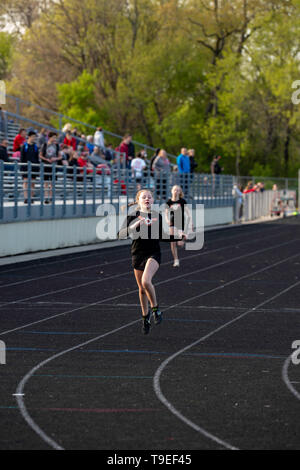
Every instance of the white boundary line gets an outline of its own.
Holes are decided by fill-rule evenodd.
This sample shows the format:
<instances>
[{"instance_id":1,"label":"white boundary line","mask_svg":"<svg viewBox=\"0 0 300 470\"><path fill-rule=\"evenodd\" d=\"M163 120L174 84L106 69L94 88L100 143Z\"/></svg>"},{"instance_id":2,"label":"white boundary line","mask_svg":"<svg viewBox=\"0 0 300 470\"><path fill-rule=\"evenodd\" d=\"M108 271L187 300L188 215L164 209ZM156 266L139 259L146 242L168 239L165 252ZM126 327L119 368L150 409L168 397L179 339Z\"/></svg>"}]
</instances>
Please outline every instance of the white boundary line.
<instances>
[{"instance_id":1,"label":"white boundary line","mask_svg":"<svg viewBox=\"0 0 300 470\"><path fill-rule=\"evenodd\" d=\"M210 433L187 418L178 411L167 399L161 391L160 380L162 373L168 364L177 357L188 350L209 338L215 334L243 318L250 313L256 311L261 307L297 286L300 285L300 281L297 282L268 299L262 302L233 319L217 328L206 335L170 356L162 363L155 373L153 380L153 384L154 390L159 400L167 407L169 411L186 424L194 429L201 434L226 448L230 450L238 450L238 448L234 447L230 444L220 439L216 436ZM300 399L300 395L295 390L289 382L286 382L287 386L298 399ZM300 255L299 253L290 257L289 257L282 261L285 262ZM267 269L280 264L280 262L270 265ZM288 361L284 369L284 373L286 372L288 365ZM232 283L233 281L227 284L227 285ZM290 360L289 356L288 360Z\"/></svg>"},{"instance_id":2,"label":"white boundary line","mask_svg":"<svg viewBox=\"0 0 300 470\"><path fill-rule=\"evenodd\" d=\"M27 411L22 394L25 386L28 381L36 371L51 361L67 353L89 344L135 324L141 320L137 319L120 327L115 329L72 347L66 350L52 356L37 365L27 373L19 383L16 390L17 395L17 401L21 414L29 426L46 442L52 447L57 450L65 450L52 439L36 424ZM243 317L248 313L255 310L266 303L282 294L283 290L282 292L246 312L216 329L214 331L171 356L162 364L154 376L154 391L162 403L167 405L168 409L187 424L203 434L227 448L235 449L234 447L214 436L190 421L178 412L165 398L160 391L159 378L163 369L172 359L201 341L207 338ZM200 294L198 297L206 295L211 292L219 289L245 278L267 270L275 266L283 263L290 259L300 256L300 252L299 254L291 256L257 271L253 272L229 282L208 292ZM176 303L177 306L187 301ZM292 286L284 291L287 291L294 286ZM294 285L299 285L299 281ZM289 243L291 243L298 240L294 240Z\"/></svg>"},{"instance_id":3,"label":"white boundary line","mask_svg":"<svg viewBox=\"0 0 300 470\"><path fill-rule=\"evenodd\" d=\"M282 378L285 384L292 394L299 400L300 400L300 394L295 388L289 378L288 373L289 366L292 358L292 355L290 355L286 360L283 366L282 373Z\"/></svg>"},{"instance_id":4,"label":"white boundary line","mask_svg":"<svg viewBox=\"0 0 300 470\"><path fill-rule=\"evenodd\" d=\"M159 282L155 284L157 286L179 279L186 276L212 269L216 268L240 259L267 251L272 249L291 244L292 243L298 241L298 239L294 239L294 240L282 243L277 245L262 249L252 252L221 262L183 274ZM103 303L134 293L138 291L138 288L130 291L92 303L53 315L40 320L35 321L15 328L13 329L0 332L0 336L6 334L37 324L65 315L94 306L103 304ZM52 293L44 294L23 299L16 301L12 301L8 303L9 305L28 300L35 298L41 297L45 295L49 295ZM122 275L128 274L128 272L106 278L106 280L113 278L119 277ZM58 291L54 291L54 293L72 289L79 286L72 287L64 289ZM83 284L80 286L93 283L98 281L91 281L88 283ZM1 308L8 304L1 304ZM217 251L225 248L220 248L215 251ZM201 255L192 255L194 256L199 256ZM169 264L169 262L165 264Z\"/></svg>"},{"instance_id":5,"label":"white boundary line","mask_svg":"<svg viewBox=\"0 0 300 470\"><path fill-rule=\"evenodd\" d=\"M39 259L47 259L52 257L65 256L75 254L82 252L96 251L106 249L126 246L130 245L130 241L126 240L118 240L110 242L105 242L89 245L82 245L71 247L49 250L10 256L0 257L0 267L5 265L18 264L33 261ZM221 230L238 229L248 228L250 224L246 223L240 225L225 225L208 227L204 228L204 232L217 232ZM75 259L87 258L95 255L92 253L85 256L79 256ZM56 261L50 261L44 264L54 264L62 261L58 260ZM256 224L259 225L266 221L257 221ZM12 272L13 269L10 270L2 271L2 273L7 272ZM28 269L28 267L21 267L18 269ZM251 232L257 230L256 226ZM243 230L239 230L242 235ZM229 239L234 237L225 237ZM273 222L271 220L267 222ZM33 266L39 266L38 264Z\"/></svg>"},{"instance_id":6,"label":"white boundary line","mask_svg":"<svg viewBox=\"0 0 300 470\"><path fill-rule=\"evenodd\" d=\"M35 281L59 276L75 272L78 272L90 269L96 267L100 267L98 268L109 266L126 260L130 260L132 258L128 255L127 257L109 262L104 263L106 264L101 264L101 260L96 264L85 267L70 270L62 272L54 273L47 275L23 280L7 284L1 284L0 289L2 288L11 287L17 285ZM224 237L219 239L220 241L235 238L237 238L241 235L236 235L229 237ZM161 251L164 252L162 253L171 251L167 248ZM273 238L277 236L276 234L269 237L269 238ZM200 254L192 255L191 257L198 256ZM236 245L229 245L228 248L235 246ZM60 262L62 260L59 260L52 263ZM248 241L243 243L252 243ZM79 257L75 259L80 259L83 257ZM189 259L190 257L187 257L183 259ZM265 233L264 235L262 238L265 238ZM261 236L257 239L260 240ZM217 250L225 249L221 248ZM201 253L200 255L202 255L205 253ZM88 258L85 255L84 258ZM0 270L0 276L2 273ZM128 244L125 246L128 247ZM80 285L77 287L81 287Z\"/></svg>"},{"instance_id":7,"label":"white boundary line","mask_svg":"<svg viewBox=\"0 0 300 470\"><path fill-rule=\"evenodd\" d=\"M102 282L122 276L128 274L132 274L132 269L125 272L110 276L105 277L101 279L96 279L80 284L73 285L69 287L46 292L47 293L38 294L35 296L27 297L17 300L4 302L0 304L0 309L5 306L14 304L43 297L50 295L68 291L74 289L97 283ZM251 244L252 242L247 240L247 241L236 244L230 245L212 250L204 251L203 252L188 256L182 259L183 263L186 260L202 256L224 250L228 248L233 248L238 247L245 244ZM69 272L74 272L86 269L90 269L92 267L98 266L98 264L90 266L77 270L67 271L63 273L55 274L43 277L36 278L33 280L37 280L55 276L61 274L65 274ZM132 257L127 257L122 259L113 261L111 264L115 264L126 260L130 260ZM172 263L174 261L168 261L160 264L161 266L165 266ZM269 239L278 237L276 234L269 237ZM262 238L256 238L254 244Z\"/></svg>"}]
</instances>

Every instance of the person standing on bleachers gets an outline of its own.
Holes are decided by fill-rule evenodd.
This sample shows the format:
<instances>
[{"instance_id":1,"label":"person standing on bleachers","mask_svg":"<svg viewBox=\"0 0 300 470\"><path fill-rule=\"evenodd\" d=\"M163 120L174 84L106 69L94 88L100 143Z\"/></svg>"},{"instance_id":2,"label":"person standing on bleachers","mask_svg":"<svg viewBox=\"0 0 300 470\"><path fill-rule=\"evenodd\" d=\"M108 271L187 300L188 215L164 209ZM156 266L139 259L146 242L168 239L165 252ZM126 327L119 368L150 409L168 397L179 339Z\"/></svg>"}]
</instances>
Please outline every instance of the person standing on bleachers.
<instances>
[{"instance_id":1,"label":"person standing on bleachers","mask_svg":"<svg viewBox=\"0 0 300 470\"><path fill-rule=\"evenodd\" d=\"M12 157L17 160L20 160L21 154L21 146L25 143L26 139L26 131L24 128L20 128L18 133L15 137L13 143L13 153Z\"/></svg>"},{"instance_id":2,"label":"person standing on bleachers","mask_svg":"<svg viewBox=\"0 0 300 470\"><path fill-rule=\"evenodd\" d=\"M187 154L187 149L182 147L180 155L177 158L177 165L180 178L180 185L186 197L189 195L190 178L191 168L191 163L190 158Z\"/></svg>"},{"instance_id":3,"label":"person standing on bleachers","mask_svg":"<svg viewBox=\"0 0 300 470\"><path fill-rule=\"evenodd\" d=\"M56 165L58 161L62 160L62 155L59 149L59 144L57 143L58 137L57 133L51 130L48 134L48 140L43 146L40 150L40 158L44 165L44 170L45 204L49 204L52 198L52 188L53 170L52 166L54 162Z\"/></svg>"},{"instance_id":4,"label":"person standing on bleachers","mask_svg":"<svg viewBox=\"0 0 300 470\"><path fill-rule=\"evenodd\" d=\"M0 160L2 160L4 162L9 162L9 157L7 149L8 143L9 142L5 139L2 139L0 146Z\"/></svg>"},{"instance_id":5,"label":"person standing on bleachers","mask_svg":"<svg viewBox=\"0 0 300 470\"><path fill-rule=\"evenodd\" d=\"M21 165L20 170L22 174L23 181L24 199L24 204L28 204L28 179L30 174L31 180L31 204L35 203L34 202L34 194L35 180L39 173L39 151L36 142L36 133L33 131L29 131L27 142L24 143L21 148L21 153L20 162L25 165ZM31 169L31 174L28 170L29 162L32 164Z\"/></svg>"}]
</instances>

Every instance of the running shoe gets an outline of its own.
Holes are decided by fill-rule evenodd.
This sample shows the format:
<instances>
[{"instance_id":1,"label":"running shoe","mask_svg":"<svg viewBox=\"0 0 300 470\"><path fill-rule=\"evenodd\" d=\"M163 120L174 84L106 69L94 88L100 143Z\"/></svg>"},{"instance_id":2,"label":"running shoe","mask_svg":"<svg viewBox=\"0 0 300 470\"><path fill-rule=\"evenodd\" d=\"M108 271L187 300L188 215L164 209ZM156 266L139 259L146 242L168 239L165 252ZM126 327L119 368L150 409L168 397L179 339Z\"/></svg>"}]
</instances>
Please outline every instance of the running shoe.
<instances>
[{"instance_id":1,"label":"running shoe","mask_svg":"<svg viewBox=\"0 0 300 470\"><path fill-rule=\"evenodd\" d=\"M162 315L163 315L159 308L153 311L154 324L155 323L157 325L161 323L163 318Z\"/></svg>"},{"instance_id":2,"label":"running shoe","mask_svg":"<svg viewBox=\"0 0 300 470\"><path fill-rule=\"evenodd\" d=\"M142 331L146 336L149 333L151 325L150 314L149 312L147 316L143 316L142 321Z\"/></svg>"},{"instance_id":3,"label":"running shoe","mask_svg":"<svg viewBox=\"0 0 300 470\"><path fill-rule=\"evenodd\" d=\"M179 259L178 259L174 260L173 268L174 267L179 267L180 265Z\"/></svg>"}]
</instances>

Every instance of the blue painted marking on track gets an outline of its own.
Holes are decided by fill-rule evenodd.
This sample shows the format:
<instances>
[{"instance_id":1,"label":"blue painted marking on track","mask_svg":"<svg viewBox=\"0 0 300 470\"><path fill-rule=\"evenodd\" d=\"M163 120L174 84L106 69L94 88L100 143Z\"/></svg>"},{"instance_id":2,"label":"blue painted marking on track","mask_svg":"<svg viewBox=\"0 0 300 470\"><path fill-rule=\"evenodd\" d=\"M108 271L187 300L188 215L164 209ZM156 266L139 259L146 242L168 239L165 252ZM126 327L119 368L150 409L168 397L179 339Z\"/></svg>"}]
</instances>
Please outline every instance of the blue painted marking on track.
<instances>
[{"instance_id":1,"label":"blue painted marking on track","mask_svg":"<svg viewBox=\"0 0 300 470\"><path fill-rule=\"evenodd\" d=\"M185 353L181 356L191 356L214 357L218 357L251 358L255 358L278 359L283 359L287 356L272 355L253 353L206 353ZM171 354L168 352L146 350L126 350L122 349L118 350L94 349L90 350L82 350L78 349L71 352L90 353L113 353L146 354L158 354L167 355ZM13 348L11 347L6 350L17 351L53 351L51 352L61 351L58 349L33 348Z\"/></svg>"},{"instance_id":2,"label":"blue painted marking on track","mask_svg":"<svg viewBox=\"0 0 300 470\"><path fill-rule=\"evenodd\" d=\"M165 321L169 321L186 322L197 322L195 323L200 322L215 322L215 320L199 320L185 319L179 318L181 319L171 318L167 318L163 320Z\"/></svg>"},{"instance_id":3,"label":"blue painted marking on track","mask_svg":"<svg viewBox=\"0 0 300 470\"><path fill-rule=\"evenodd\" d=\"M18 332L24 334L37 334L56 335L87 335L91 334L93 335L96 333L94 332L70 332L52 331L38 331L22 330Z\"/></svg>"},{"instance_id":4,"label":"blue painted marking on track","mask_svg":"<svg viewBox=\"0 0 300 470\"><path fill-rule=\"evenodd\" d=\"M50 377L71 378L85 378L83 379L91 378L95 379L93 378L99 379L97 378L104 379L153 379L153 376L89 376L73 375L53 374L35 374L32 376L37 377Z\"/></svg>"}]
</instances>

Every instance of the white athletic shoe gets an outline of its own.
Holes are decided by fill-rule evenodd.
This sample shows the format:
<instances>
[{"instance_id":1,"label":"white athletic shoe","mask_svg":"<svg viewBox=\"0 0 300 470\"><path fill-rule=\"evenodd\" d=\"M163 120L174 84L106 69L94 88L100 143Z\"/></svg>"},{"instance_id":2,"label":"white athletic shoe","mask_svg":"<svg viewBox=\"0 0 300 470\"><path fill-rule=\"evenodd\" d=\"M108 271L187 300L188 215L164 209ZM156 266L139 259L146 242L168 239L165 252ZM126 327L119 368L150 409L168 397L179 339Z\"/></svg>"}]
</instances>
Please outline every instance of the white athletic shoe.
<instances>
[{"instance_id":1,"label":"white athletic shoe","mask_svg":"<svg viewBox=\"0 0 300 470\"><path fill-rule=\"evenodd\" d=\"M173 268L174 267L179 267L180 264L179 259L178 259L174 260Z\"/></svg>"}]
</instances>

